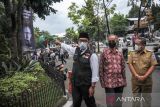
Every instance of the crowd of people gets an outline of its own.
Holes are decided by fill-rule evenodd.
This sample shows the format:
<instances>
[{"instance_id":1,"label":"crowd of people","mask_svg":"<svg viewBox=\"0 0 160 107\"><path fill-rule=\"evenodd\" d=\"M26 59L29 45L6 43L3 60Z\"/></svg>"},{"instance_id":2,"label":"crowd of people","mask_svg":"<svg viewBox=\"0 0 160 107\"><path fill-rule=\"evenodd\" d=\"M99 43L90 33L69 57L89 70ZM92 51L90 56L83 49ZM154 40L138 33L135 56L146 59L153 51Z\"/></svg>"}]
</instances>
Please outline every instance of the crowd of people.
<instances>
[{"instance_id":1,"label":"crowd of people","mask_svg":"<svg viewBox=\"0 0 160 107\"><path fill-rule=\"evenodd\" d=\"M142 96L145 100L145 102L142 102L142 106L145 107L151 107L151 102L152 84L152 79L151 75L154 70L156 65L157 65L157 61L154 54L149 50L145 49L146 43L146 39L140 37L134 38L134 50L127 55L125 51L123 53L119 51L117 47L118 37L115 35L110 35L106 37L109 43L108 44L109 46L104 49L100 56L100 60L98 60L98 57L95 52L91 51L89 47L89 35L86 33L80 33L79 36L79 40L78 45L77 47L73 47L69 45L60 42L57 39L56 44L61 46L62 49L66 50L69 54L73 55L73 61L74 59L73 65L72 72L69 77L69 81L71 85L71 90L70 91L72 95L73 99L73 107L81 107L81 103L83 98L87 106L88 107L96 107L96 102L94 96L95 89L96 85L96 84L100 79L101 86L105 89L106 95L106 101L107 107L122 107L122 101L117 101L117 97L121 98L123 93L124 88L127 86L125 71L126 63L125 65L125 60L123 56L124 53L128 56L128 60L127 63L132 75L132 79L131 80L133 97L140 97ZM141 106L141 102L139 101L134 101L132 105L134 107L139 107ZM127 45L125 39L124 41L124 51L128 50L127 49Z\"/></svg>"},{"instance_id":2,"label":"crowd of people","mask_svg":"<svg viewBox=\"0 0 160 107\"><path fill-rule=\"evenodd\" d=\"M67 52L60 47L55 48L57 49L50 49L48 48L42 49L39 51L35 51L32 56L32 60L40 60L44 62L53 61L57 62L60 61L62 62L63 65L65 61L65 64L68 62L64 59L67 58L68 58L68 53L65 53Z\"/></svg>"},{"instance_id":3,"label":"crowd of people","mask_svg":"<svg viewBox=\"0 0 160 107\"><path fill-rule=\"evenodd\" d=\"M101 54L99 59L96 53L95 54L96 46L92 43L90 43L89 35L85 32L79 34L78 44L75 46L68 45L57 40L56 40L55 44L59 47L54 50L49 48L43 49L39 52L34 52L32 59L36 60L40 59L44 62L51 60L57 61L60 59L62 62L62 64L66 64L65 55L66 51L69 55L73 55L73 67L69 77L70 88L69 91L72 95L73 99L73 107L81 107L82 98L85 102L88 107L96 107L96 102L94 96L95 89L97 81L100 81L102 88L104 88L106 95L106 101L107 107L122 107L122 101L117 100L117 98L121 98L123 93L124 88L127 86L127 82L125 72L126 64L126 60L132 76L131 80L133 97L138 97L142 96L146 101L141 103L145 107L151 107L151 106L152 80L151 76L157 64L158 64L155 55L149 50L145 49L146 43L146 39L140 36L135 32L132 38L133 51L128 53L128 44L126 39L124 38L122 46L122 52L118 50L118 46L117 45L119 41L117 35L112 35L106 36L108 43L108 47L104 48ZM140 107L141 105L139 101L135 101L132 105L134 107Z\"/></svg>"}]
</instances>

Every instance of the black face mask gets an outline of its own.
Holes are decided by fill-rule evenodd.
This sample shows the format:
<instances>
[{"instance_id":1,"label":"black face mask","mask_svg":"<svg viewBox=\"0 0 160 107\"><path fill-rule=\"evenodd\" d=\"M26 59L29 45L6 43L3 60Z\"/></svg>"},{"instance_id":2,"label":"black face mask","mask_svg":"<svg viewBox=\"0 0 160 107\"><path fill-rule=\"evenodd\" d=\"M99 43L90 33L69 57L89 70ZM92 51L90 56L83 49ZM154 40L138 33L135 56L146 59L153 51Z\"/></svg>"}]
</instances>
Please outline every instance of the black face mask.
<instances>
[{"instance_id":1,"label":"black face mask","mask_svg":"<svg viewBox=\"0 0 160 107\"><path fill-rule=\"evenodd\" d=\"M110 43L109 41L109 47L111 48L115 48L116 46L116 42L115 41L111 41Z\"/></svg>"}]
</instances>

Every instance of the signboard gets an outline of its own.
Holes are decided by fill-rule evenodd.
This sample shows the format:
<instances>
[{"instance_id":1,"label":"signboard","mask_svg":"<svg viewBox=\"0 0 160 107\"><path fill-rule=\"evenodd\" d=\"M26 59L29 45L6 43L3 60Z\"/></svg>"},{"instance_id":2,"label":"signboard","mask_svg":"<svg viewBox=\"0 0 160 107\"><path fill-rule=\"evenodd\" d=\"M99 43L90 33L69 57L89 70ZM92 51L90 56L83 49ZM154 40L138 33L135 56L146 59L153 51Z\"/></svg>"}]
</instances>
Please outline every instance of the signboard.
<instances>
[{"instance_id":1,"label":"signboard","mask_svg":"<svg viewBox=\"0 0 160 107\"><path fill-rule=\"evenodd\" d=\"M25 7L23 8L22 17L23 24L22 27L22 49L23 53L25 53L29 51L33 51L35 48L35 43L33 31L33 13L31 8L27 8Z\"/></svg>"}]
</instances>

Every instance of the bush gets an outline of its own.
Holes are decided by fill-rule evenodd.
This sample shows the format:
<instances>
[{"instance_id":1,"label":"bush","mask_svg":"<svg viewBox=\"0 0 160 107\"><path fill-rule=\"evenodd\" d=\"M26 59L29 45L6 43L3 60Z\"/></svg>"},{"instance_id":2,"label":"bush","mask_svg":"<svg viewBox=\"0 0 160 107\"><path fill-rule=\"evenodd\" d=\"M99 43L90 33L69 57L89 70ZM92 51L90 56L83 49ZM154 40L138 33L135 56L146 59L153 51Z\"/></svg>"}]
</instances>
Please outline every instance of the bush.
<instances>
[{"instance_id":1,"label":"bush","mask_svg":"<svg viewBox=\"0 0 160 107\"><path fill-rule=\"evenodd\" d=\"M39 62L36 62L33 69L30 69L33 71L17 72L12 76L11 77L7 76L5 78L1 79L0 80L0 91L1 95L3 95L7 97L8 96L12 96L16 95L16 96L21 93L25 90L31 90L33 88L39 87L51 81L51 79L46 75L44 70L43 69L40 65Z\"/></svg>"}]
</instances>

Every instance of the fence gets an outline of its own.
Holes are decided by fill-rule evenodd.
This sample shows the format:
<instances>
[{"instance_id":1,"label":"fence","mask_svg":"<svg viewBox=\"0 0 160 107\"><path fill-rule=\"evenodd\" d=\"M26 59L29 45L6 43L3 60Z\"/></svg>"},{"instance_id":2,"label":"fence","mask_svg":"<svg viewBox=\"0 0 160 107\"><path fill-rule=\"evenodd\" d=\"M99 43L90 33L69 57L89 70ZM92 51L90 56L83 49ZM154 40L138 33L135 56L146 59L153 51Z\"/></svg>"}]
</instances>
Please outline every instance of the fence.
<instances>
[{"instance_id":1,"label":"fence","mask_svg":"<svg viewBox=\"0 0 160 107\"><path fill-rule=\"evenodd\" d=\"M9 97L5 97L1 95L0 96L0 107L54 107L56 103L60 100L65 93L64 78L64 74L61 72L55 70L50 64L48 65L46 65L42 64L42 66L45 70L49 77L50 76L52 78L52 82L44 85L40 87L35 88L30 90L27 90L22 93L18 96Z\"/></svg>"}]
</instances>

